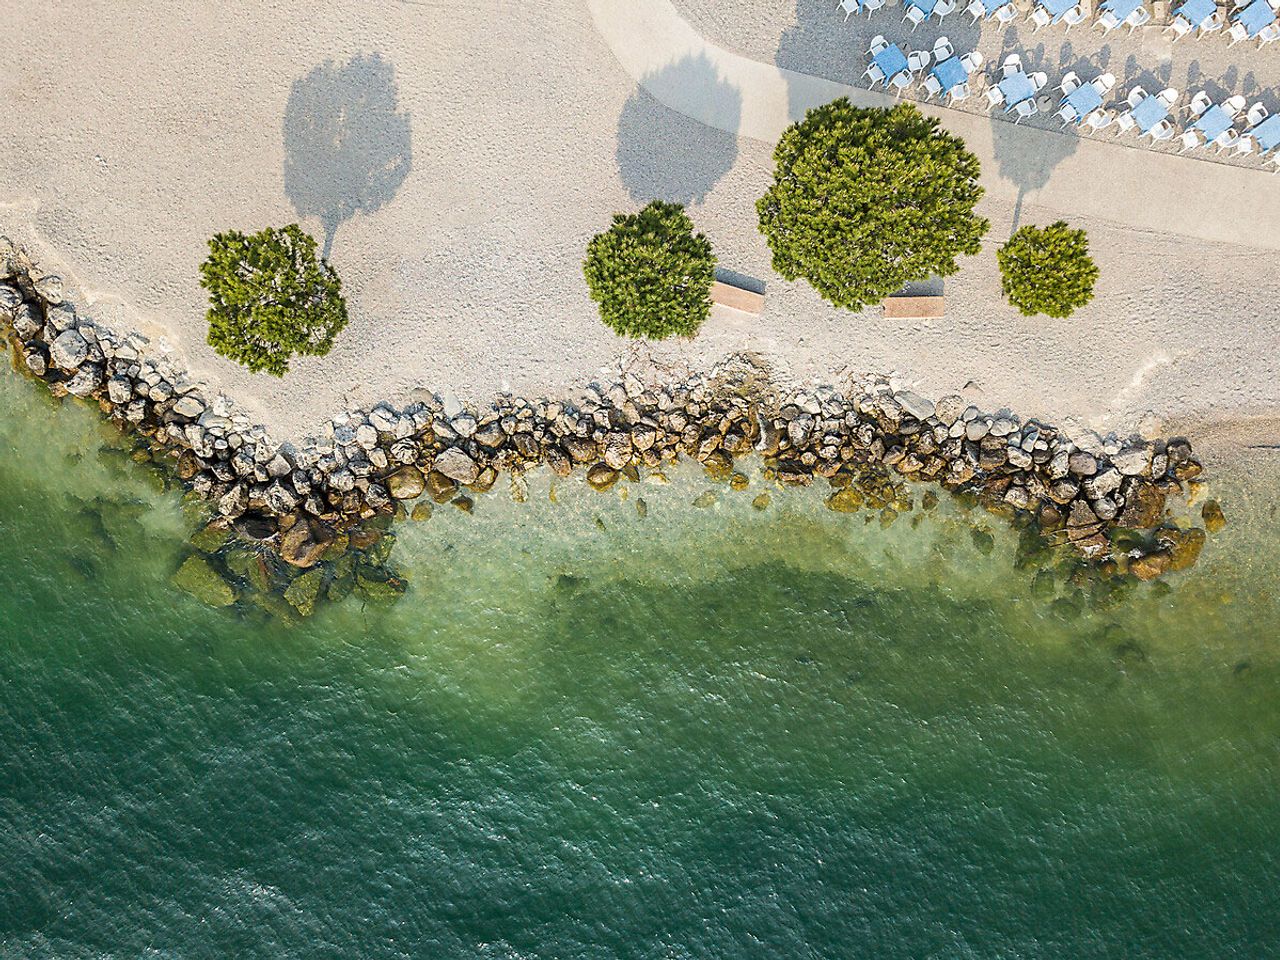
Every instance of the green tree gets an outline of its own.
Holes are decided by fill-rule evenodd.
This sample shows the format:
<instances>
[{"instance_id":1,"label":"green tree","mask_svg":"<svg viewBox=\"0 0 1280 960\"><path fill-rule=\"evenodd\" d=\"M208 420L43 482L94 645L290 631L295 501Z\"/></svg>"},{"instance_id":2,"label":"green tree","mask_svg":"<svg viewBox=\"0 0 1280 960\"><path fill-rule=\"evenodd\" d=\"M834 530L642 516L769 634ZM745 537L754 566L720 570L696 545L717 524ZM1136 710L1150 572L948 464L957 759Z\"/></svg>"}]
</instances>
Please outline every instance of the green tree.
<instances>
[{"instance_id":1,"label":"green tree","mask_svg":"<svg viewBox=\"0 0 1280 960\"><path fill-rule=\"evenodd\" d=\"M694 232L694 226L681 205L654 200L638 213L614 215L612 226L589 241L583 270L592 299L598 303L602 321L620 335L660 339L673 335L693 336L708 316L715 261L711 245L703 234Z\"/></svg>"},{"instance_id":2,"label":"green tree","mask_svg":"<svg viewBox=\"0 0 1280 960\"><path fill-rule=\"evenodd\" d=\"M1042 314L1062 319L1091 300L1099 271L1089 254L1086 231L1071 228L1062 220L1043 228L1029 225L1019 228L998 251L997 258L1002 275L1002 288L1006 298L1025 315Z\"/></svg>"},{"instance_id":3,"label":"green tree","mask_svg":"<svg viewBox=\"0 0 1280 960\"><path fill-rule=\"evenodd\" d=\"M269 227L251 236L233 230L215 235L209 242L210 255L201 267L201 285L210 292L208 343L220 354L257 372L264 371L280 377L287 372L289 359L296 354L325 356L348 319L340 281L330 264L316 258L316 241L294 224L278 229Z\"/></svg>"},{"instance_id":4,"label":"green tree","mask_svg":"<svg viewBox=\"0 0 1280 960\"><path fill-rule=\"evenodd\" d=\"M958 254L976 255L989 223L973 211L983 192L978 184L979 164L960 139L941 130L937 121L923 116L913 105L901 104L889 109L861 109L842 98L812 110L785 131L774 151L776 166L773 184L757 203L759 226L771 249L773 268L787 280L806 279L822 297L837 306L857 311L900 290L907 283L956 273Z\"/></svg>"}]
</instances>

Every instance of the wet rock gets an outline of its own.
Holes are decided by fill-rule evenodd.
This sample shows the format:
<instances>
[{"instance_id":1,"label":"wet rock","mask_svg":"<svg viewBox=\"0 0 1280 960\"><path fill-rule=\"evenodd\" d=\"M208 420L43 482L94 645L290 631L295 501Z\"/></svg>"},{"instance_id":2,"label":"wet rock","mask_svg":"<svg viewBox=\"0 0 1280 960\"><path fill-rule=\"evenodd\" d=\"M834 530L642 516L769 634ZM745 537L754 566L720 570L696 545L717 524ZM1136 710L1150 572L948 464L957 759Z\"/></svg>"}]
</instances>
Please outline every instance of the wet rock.
<instances>
[{"instance_id":1,"label":"wet rock","mask_svg":"<svg viewBox=\"0 0 1280 960\"><path fill-rule=\"evenodd\" d=\"M426 484L422 473L415 466L406 465L387 476L384 481L390 497L396 500L413 500L422 495L426 488Z\"/></svg>"},{"instance_id":2,"label":"wet rock","mask_svg":"<svg viewBox=\"0 0 1280 960\"><path fill-rule=\"evenodd\" d=\"M1202 520L1208 533L1215 534L1221 531L1226 525L1227 521L1220 504L1215 500L1208 500L1203 505L1201 511Z\"/></svg>"},{"instance_id":3,"label":"wet rock","mask_svg":"<svg viewBox=\"0 0 1280 960\"><path fill-rule=\"evenodd\" d=\"M1205 530L1193 528L1185 531L1164 531L1157 538L1168 544L1171 557L1170 570L1179 571L1188 569L1195 565L1206 540Z\"/></svg>"},{"instance_id":4,"label":"wet rock","mask_svg":"<svg viewBox=\"0 0 1280 960\"><path fill-rule=\"evenodd\" d=\"M219 500L217 506L218 512L224 516L233 519L244 513L248 507L249 499L248 492L244 486L237 483L230 488Z\"/></svg>"},{"instance_id":5,"label":"wet rock","mask_svg":"<svg viewBox=\"0 0 1280 960\"><path fill-rule=\"evenodd\" d=\"M831 510L843 513L854 513L861 509L865 501L862 493L853 487L849 486L838 490L826 500L826 506Z\"/></svg>"},{"instance_id":6,"label":"wet rock","mask_svg":"<svg viewBox=\"0 0 1280 960\"><path fill-rule=\"evenodd\" d=\"M436 503L445 503L455 496L459 485L453 480L437 470L431 470L426 477L426 485L428 493Z\"/></svg>"},{"instance_id":7,"label":"wet rock","mask_svg":"<svg viewBox=\"0 0 1280 960\"><path fill-rule=\"evenodd\" d=\"M769 493L765 492L758 495L753 499L752 504L753 509L760 511L764 510L771 504L771 497Z\"/></svg>"},{"instance_id":8,"label":"wet rock","mask_svg":"<svg viewBox=\"0 0 1280 960\"><path fill-rule=\"evenodd\" d=\"M1129 560L1128 567L1128 572L1143 582L1150 581L1158 578L1170 570L1173 560L1169 553L1162 551L1157 551L1140 555Z\"/></svg>"},{"instance_id":9,"label":"wet rock","mask_svg":"<svg viewBox=\"0 0 1280 960\"><path fill-rule=\"evenodd\" d=\"M315 566L320 560L322 555L335 538L333 532L322 525L311 521L300 521L288 530L281 539L281 555L285 562L297 567L306 568Z\"/></svg>"},{"instance_id":10,"label":"wet rock","mask_svg":"<svg viewBox=\"0 0 1280 960\"><path fill-rule=\"evenodd\" d=\"M707 508L715 505L718 501L718 495L713 491L705 491L693 500L692 505L696 508Z\"/></svg>"},{"instance_id":11,"label":"wet rock","mask_svg":"<svg viewBox=\"0 0 1280 960\"><path fill-rule=\"evenodd\" d=\"M433 513L433 506L430 500L424 500L413 507L410 516L412 520L420 522L429 519Z\"/></svg>"},{"instance_id":12,"label":"wet rock","mask_svg":"<svg viewBox=\"0 0 1280 960\"><path fill-rule=\"evenodd\" d=\"M231 530L226 524L215 521L193 534L190 541L193 547L203 553L208 554L214 553L223 547L229 540L231 536Z\"/></svg>"},{"instance_id":13,"label":"wet rock","mask_svg":"<svg viewBox=\"0 0 1280 960\"><path fill-rule=\"evenodd\" d=\"M48 369L47 355L42 347L31 345L24 349L23 354L25 364L32 374L39 377L43 377Z\"/></svg>"},{"instance_id":14,"label":"wet rock","mask_svg":"<svg viewBox=\"0 0 1280 960\"><path fill-rule=\"evenodd\" d=\"M172 582L180 589L209 606L224 607L233 604L237 598L237 592L205 558L198 556L192 556L187 558L172 578Z\"/></svg>"},{"instance_id":15,"label":"wet rock","mask_svg":"<svg viewBox=\"0 0 1280 960\"><path fill-rule=\"evenodd\" d=\"M1135 529L1150 529L1160 523L1163 517L1166 501L1166 494L1150 482L1138 482L1130 485L1125 495L1125 505L1119 517L1119 521L1123 526Z\"/></svg>"},{"instance_id":16,"label":"wet rock","mask_svg":"<svg viewBox=\"0 0 1280 960\"><path fill-rule=\"evenodd\" d=\"M309 616L313 613L325 576L323 569L315 568L307 571L295 578L284 592L284 598L290 604L304 617Z\"/></svg>"},{"instance_id":17,"label":"wet rock","mask_svg":"<svg viewBox=\"0 0 1280 960\"><path fill-rule=\"evenodd\" d=\"M605 440L603 455L604 463L615 470L621 470L630 463L632 452L632 442L629 434L619 432L609 433Z\"/></svg>"},{"instance_id":18,"label":"wet rock","mask_svg":"<svg viewBox=\"0 0 1280 960\"><path fill-rule=\"evenodd\" d=\"M451 501L452 505L467 514L473 513L475 503L474 499L464 494L456 497Z\"/></svg>"},{"instance_id":19,"label":"wet rock","mask_svg":"<svg viewBox=\"0 0 1280 960\"><path fill-rule=\"evenodd\" d=\"M88 397L104 385L104 377L101 365L86 363L63 385L68 394L83 398Z\"/></svg>"},{"instance_id":20,"label":"wet rock","mask_svg":"<svg viewBox=\"0 0 1280 960\"><path fill-rule=\"evenodd\" d=\"M619 476L619 471L603 463L597 463L588 470L586 481L596 490L607 490L615 484Z\"/></svg>"}]
</instances>

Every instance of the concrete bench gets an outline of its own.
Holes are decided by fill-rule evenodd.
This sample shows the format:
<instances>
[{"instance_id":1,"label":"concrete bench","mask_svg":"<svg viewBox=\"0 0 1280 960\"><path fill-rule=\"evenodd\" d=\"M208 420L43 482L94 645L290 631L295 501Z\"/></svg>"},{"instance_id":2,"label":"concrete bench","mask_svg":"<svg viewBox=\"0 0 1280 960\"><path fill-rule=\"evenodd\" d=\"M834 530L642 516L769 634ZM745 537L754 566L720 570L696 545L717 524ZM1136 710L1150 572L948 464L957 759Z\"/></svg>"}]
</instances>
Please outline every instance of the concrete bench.
<instances>
[{"instance_id":1,"label":"concrete bench","mask_svg":"<svg viewBox=\"0 0 1280 960\"><path fill-rule=\"evenodd\" d=\"M715 304L756 316L760 315L764 306L764 295L717 280L711 286L711 301Z\"/></svg>"},{"instance_id":2,"label":"concrete bench","mask_svg":"<svg viewBox=\"0 0 1280 960\"><path fill-rule=\"evenodd\" d=\"M884 316L891 319L938 319L944 317L944 297L940 295L934 296L894 296L883 300Z\"/></svg>"}]
</instances>

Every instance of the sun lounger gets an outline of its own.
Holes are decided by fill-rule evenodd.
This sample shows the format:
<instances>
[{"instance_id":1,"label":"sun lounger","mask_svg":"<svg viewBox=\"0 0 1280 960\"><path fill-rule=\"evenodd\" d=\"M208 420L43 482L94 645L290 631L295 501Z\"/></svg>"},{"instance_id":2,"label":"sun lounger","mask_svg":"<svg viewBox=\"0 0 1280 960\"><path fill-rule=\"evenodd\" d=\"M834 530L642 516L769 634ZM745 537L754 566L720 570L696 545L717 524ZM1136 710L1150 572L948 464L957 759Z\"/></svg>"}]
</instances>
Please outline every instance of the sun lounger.
<instances>
[{"instance_id":1,"label":"sun lounger","mask_svg":"<svg viewBox=\"0 0 1280 960\"><path fill-rule=\"evenodd\" d=\"M712 303L731 309L757 316L763 311L765 295L717 280L712 283L711 295Z\"/></svg>"},{"instance_id":2,"label":"sun lounger","mask_svg":"<svg viewBox=\"0 0 1280 960\"><path fill-rule=\"evenodd\" d=\"M944 295L914 296L904 295L886 298L883 302L884 316L889 319L941 319L944 315Z\"/></svg>"}]
</instances>

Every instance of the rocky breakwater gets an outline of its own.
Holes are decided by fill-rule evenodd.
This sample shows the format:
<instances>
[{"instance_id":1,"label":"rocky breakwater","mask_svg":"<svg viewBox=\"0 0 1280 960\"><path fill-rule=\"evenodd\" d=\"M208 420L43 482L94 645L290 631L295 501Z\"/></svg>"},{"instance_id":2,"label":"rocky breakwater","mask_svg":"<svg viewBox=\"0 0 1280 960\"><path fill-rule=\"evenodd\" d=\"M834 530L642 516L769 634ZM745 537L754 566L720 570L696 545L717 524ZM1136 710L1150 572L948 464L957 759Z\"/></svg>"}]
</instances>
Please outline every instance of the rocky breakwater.
<instances>
[{"instance_id":1,"label":"rocky breakwater","mask_svg":"<svg viewBox=\"0 0 1280 960\"><path fill-rule=\"evenodd\" d=\"M754 452L765 458L767 478L781 486L829 482L833 510L903 510L905 481L932 482L1034 527L1049 543L1068 545L1101 571L1147 580L1194 563L1205 533L1172 521L1166 506L1202 472L1186 440L1098 439L1074 441L1052 426L1006 413L988 414L954 396L933 402L881 380L807 392L784 390L744 363L675 383L646 382L624 370L573 400L501 398L479 410L439 397L398 409L386 404L336 417L321 434L300 444L277 445L221 396L212 396L166 362L149 355L146 339L105 330L64 302L60 279L40 272L20 250L0 241L0 320L11 329L15 364L44 381L54 394L93 401L121 428L141 437L216 514L203 538L219 553L187 568L183 581L204 583L199 592L234 603L246 582L277 586L298 611L308 612L320 595L343 596L356 586L378 595L396 594L404 585L386 567L386 528L395 516L429 514L431 501L467 508L506 471L514 498L525 496L524 472L542 464L562 478L578 470L598 490L687 456L701 463L712 478L747 485L733 462ZM268 559L226 558L232 536ZM209 573L228 579L227 591L208 583Z\"/></svg>"}]
</instances>

